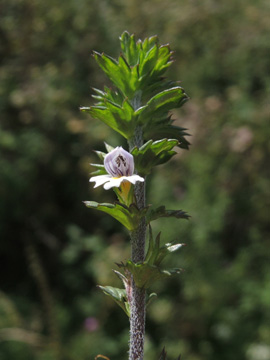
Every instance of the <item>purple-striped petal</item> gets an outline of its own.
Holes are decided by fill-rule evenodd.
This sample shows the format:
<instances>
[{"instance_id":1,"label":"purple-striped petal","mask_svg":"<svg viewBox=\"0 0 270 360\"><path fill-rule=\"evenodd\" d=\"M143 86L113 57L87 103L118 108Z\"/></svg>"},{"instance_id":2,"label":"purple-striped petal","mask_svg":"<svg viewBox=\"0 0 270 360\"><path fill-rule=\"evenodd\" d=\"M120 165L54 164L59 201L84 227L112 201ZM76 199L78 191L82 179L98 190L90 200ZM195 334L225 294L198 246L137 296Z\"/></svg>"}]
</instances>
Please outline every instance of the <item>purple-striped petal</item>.
<instances>
[{"instance_id":1,"label":"purple-striped petal","mask_svg":"<svg viewBox=\"0 0 270 360\"><path fill-rule=\"evenodd\" d=\"M134 163L133 156L128 152L121 147L116 147L116 148L105 156L104 161L104 165L106 170L112 177L116 177L129 176L133 175L134 169Z\"/></svg>"}]
</instances>

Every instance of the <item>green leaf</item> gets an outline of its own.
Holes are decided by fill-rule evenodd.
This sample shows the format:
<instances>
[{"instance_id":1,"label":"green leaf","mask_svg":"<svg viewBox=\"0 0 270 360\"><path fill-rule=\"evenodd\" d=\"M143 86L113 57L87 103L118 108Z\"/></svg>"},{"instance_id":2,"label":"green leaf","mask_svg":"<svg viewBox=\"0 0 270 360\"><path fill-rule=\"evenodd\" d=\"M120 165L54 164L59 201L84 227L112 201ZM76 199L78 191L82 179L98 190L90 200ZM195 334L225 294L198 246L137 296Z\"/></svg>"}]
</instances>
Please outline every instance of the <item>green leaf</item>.
<instances>
[{"instance_id":1,"label":"green leaf","mask_svg":"<svg viewBox=\"0 0 270 360\"><path fill-rule=\"evenodd\" d=\"M106 172L104 165L100 164L91 164L93 163L89 164L97 169L98 170L91 172L91 175L97 176L99 175L103 175L107 174L107 170Z\"/></svg>"},{"instance_id":2,"label":"green leaf","mask_svg":"<svg viewBox=\"0 0 270 360\"><path fill-rule=\"evenodd\" d=\"M158 59L152 71L152 76L156 71L160 77L162 71L162 74L166 69L166 68L172 64L172 61L168 61L171 59L172 53L170 49L169 45L161 45L159 49L159 54Z\"/></svg>"},{"instance_id":3,"label":"green leaf","mask_svg":"<svg viewBox=\"0 0 270 360\"><path fill-rule=\"evenodd\" d=\"M155 261L159 254L160 248L160 240L161 232L159 233L158 234L154 242L151 226L149 226L149 239L148 250L144 261L150 265L156 265Z\"/></svg>"},{"instance_id":4,"label":"green leaf","mask_svg":"<svg viewBox=\"0 0 270 360\"><path fill-rule=\"evenodd\" d=\"M138 109L135 113L135 115L138 115L138 121L142 124L149 121L154 119L157 113L162 114L166 113L170 110L181 107L188 98L184 91L184 89L178 86L173 88L165 90L159 93L154 96L148 101L146 105Z\"/></svg>"},{"instance_id":5,"label":"green leaf","mask_svg":"<svg viewBox=\"0 0 270 360\"><path fill-rule=\"evenodd\" d=\"M113 147L107 143L105 141L104 145L105 144L106 149L108 153L114 150L114 147Z\"/></svg>"},{"instance_id":6,"label":"green leaf","mask_svg":"<svg viewBox=\"0 0 270 360\"><path fill-rule=\"evenodd\" d=\"M122 93L129 98L132 98L134 93L138 87L138 80L137 71L133 73L131 68L124 57L124 56L120 55L118 61L105 54L99 54L98 52L94 52L94 57L98 64L113 83Z\"/></svg>"},{"instance_id":7,"label":"green leaf","mask_svg":"<svg viewBox=\"0 0 270 360\"><path fill-rule=\"evenodd\" d=\"M149 208L147 213L146 216L147 225L148 224L152 221L162 217L174 217L178 219L189 219L190 216L184 211L182 210L166 210L165 206L161 206L155 209Z\"/></svg>"},{"instance_id":8,"label":"green leaf","mask_svg":"<svg viewBox=\"0 0 270 360\"><path fill-rule=\"evenodd\" d=\"M113 270L113 271L116 275L122 282L125 287L126 287L127 283L128 285L128 280L126 276L125 276L121 273L119 271Z\"/></svg>"},{"instance_id":9,"label":"green leaf","mask_svg":"<svg viewBox=\"0 0 270 360\"><path fill-rule=\"evenodd\" d=\"M108 77L114 84L117 87L125 94L129 94L129 85L128 85L126 76L126 72L125 70L122 74L123 68L122 66L120 67L118 62L110 56L96 52L94 52L94 57L98 64L102 69Z\"/></svg>"},{"instance_id":10,"label":"green leaf","mask_svg":"<svg viewBox=\"0 0 270 360\"><path fill-rule=\"evenodd\" d=\"M98 170L91 172L91 174L96 176L100 175L104 175L108 173L107 172L104 165L104 159L107 154L105 152L99 151L94 150L94 151L102 162L102 164L95 164L91 163L90 165L96 168ZM105 146L108 153L115 149L114 148L106 143L105 142Z\"/></svg>"},{"instance_id":11,"label":"green leaf","mask_svg":"<svg viewBox=\"0 0 270 360\"><path fill-rule=\"evenodd\" d=\"M144 176L150 173L152 168L153 167L164 163L171 159L172 156L176 154L176 152L171 150L179 144L178 140L172 139L163 139L156 141L150 140L138 149L136 146L131 152L134 157L135 167L139 174Z\"/></svg>"},{"instance_id":12,"label":"green leaf","mask_svg":"<svg viewBox=\"0 0 270 360\"><path fill-rule=\"evenodd\" d=\"M139 70L140 77L143 76L145 76L150 73L155 66L157 62L159 53L159 50L157 45L156 45L153 47L146 53L144 58L142 62L140 63Z\"/></svg>"},{"instance_id":13,"label":"green leaf","mask_svg":"<svg viewBox=\"0 0 270 360\"><path fill-rule=\"evenodd\" d=\"M153 237L152 230L149 225L149 241L148 250L144 262L140 263L135 263L129 259L125 264L116 264L120 267L123 267L128 270L129 273L132 274L134 280L136 284L139 288L147 288L156 280L173 275L174 274L178 274L182 272L182 269L162 269L160 265L163 259L169 254L181 248L185 244L174 244L168 243L160 247L160 232L154 241Z\"/></svg>"},{"instance_id":14,"label":"green leaf","mask_svg":"<svg viewBox=\"0 0 270 360\"><path fill-rule=\"evenodd\" d=\"M150 264L154 264L153 263L151 260L152 255L155 250L155 247L156 245L154 241L152 230L151 226L149 224L149 232L148 249L145 258L145 262L146 262ZM160 237L160 233L159 233L157 237ZM159 244L158 247L159 249Z\"/></svg>"},{"instance_id":15,"label":"green leaf","mask_svg":"<svg viewBox=\"0 0 270 360\"><path fill-rule=\"evenodd\" d=\"M106 153L100 151L94 150L94 151L102 162L104 162L104 159L106 155Z\"/></svg>"},{"instance_id":16,"label":"green leaf","mask_svg":"<svg viewBox=\"0 0 270 360\"><path fill-rule=\"evenodd\" d=\"M183 246L185 246L185 244L176 244L168 243L160 247L160 237L161 233L158 234L155 240L154 241L152 230L150 225L149 227L149 240L147 253L144 262L149 264L150 265L154 265L159 267L164 258L169 254L178 250Z\"/></svg>"},{"instance_id":17,"label":"green leaf","mask_svg":"<svg viewBox=\"0 0 270 360\"><path fill-rule=\"evenodd\" d=\"M179 86L179 82L177 81L173 81L169 79L161 77L159 77L153 82L149 82L147 86L147 89L144 90L144 95L145 103L151 99L154 95L166 90L172 88ZM148 80L143 80L146 81Z\"/></svg>"},{"instance_id":18,"label":"green leaf","mask_svg":"<svg viewBox=\"0 0 270 360\"><path fill-rule=\"evenodd\" d=\"M92 117L100 120L106 124L126 138L128 138L128 137L125 130L123 130L123 126L125 129L125 124L119 124L117 120L115 118L113 113L104 106L94 106L92 107L82 107L79 109L83 112L89 113Z\"/></svg>"},{"instance_id":19,"label":"green leaf","mask_svg":"<svg viewBox=\"0 0 270 360\"><path fill-rule=\"evenodd\" d=\"M180 127L172 125L173 121L169 118L170 119L164 120L154 124L150 123L143 126L144 134L145 138L160 139L160 137L165 136L169 138L177 139L179 143L178 146L179 147L183 149L187 149L188 151L190 143L186 140L185 136L189 136L189 135L186 131L187 129Z\"/></svg>"},{"instance_id":20,"label":"green leaf","mask_svg":"<svg viewBox=\"0 0 270 360\"><path fill-rule=\"evenodd\" d=\"M121 44L121 48L125 57L127 61L131 67L136 65L138 64L140 51L141 49L140 42L136 43L135 38L135 34L131 35L126 31L121 35L120 40Z\"/></svg>"},{"instance_id":21,"label":"green leaf","mask_svg":"<svg viewBox=\"0 0 270 360\"><path fill-rule=\"evenodd\" d=\"M171 276L171 275L180 273L183 270L179 269L175 269L163 270L156 266L150 265L147 263L139 263L135 264L130 260L128 260L125 266L133 276L133 278L137 287L147 289L153 282L162 278Z\"/></svg>"},{"instance_id":22,"label":"green leaf","mask_svg":"<svg viewBox=\"0 0 270 360\"><path fill-rule=\"evenodd\" d=\"M90 208L99 210L105 212L113 217L125 226L128 230L133 231L138 227L141 217L145 216L146 213L149 208L145 208L140 211L135 204L131 204L128 208L126 205L118 203L113 204L107 203L99 203L92 201L84 201L85 205Z\"/></svg>"},{"instance_id":23,"label":"green leaf","mask_svg":"<svg viewBox=\"0 0 270 360\"><path fill-rule=\"evenodd\" d=\"M127 298L126 290L125 289L121 289L109 286L98 286L104 293L112 298L124 311L128 316L130 316L129 305Z\"/></svg>"},{"instance_id":24,"label":"green leaf","mask_svg":"<svg viewBox=\"0 0 270 360\"><path fill-rule=\"evenodd\" d=\"M142 44L142 48L145 53L146 53L153 47L158 44L158 37L155 35L149 38L145 38Z\"/></svg>"},{"instance_id":25,"label":"green leaf","mask_svg":"<svg viewBox=\"0 0 270 360\"><path fill-rule=\"evenodd\" d=\"M169 45L160 45L157 35L146 39L142 42L140 39L136 42L134 36L125 31L120 38L122 53L117 60L103 53L94 52L94 57L99 65L116 87L115 91L105 86L104 91L100 90L94 89L95 93L93 96L98 102L92 107L82 107L81 110L87 112L93 117L102 121L127 139L129 139L133 136L135 128L139 125L143 127L144 139L148 140L150 139L157 140L161 138L166 138L177 139L179 142L178 146L187 149L189 144L185 137L187 135L182 128L172 127L172 122L168 116L168 111L181 106L188 98L183 89L178 84L178 82L167 80L163 75L166 70L172 63L172 54ZM174 155L168 153L169 157Z\"/></svg>"},{"instance_id":26,"label":"green leaf","mask_svg":"<svg viewBox=\"0 0 270 360\"><path fill-rule=\"evenodd\" d=\"M158 255L157 255L155 260L154 263L157 266L159 266L165 257L169 254L178 250L182 247L186 245L184 244L175 244L167 243L159 249Z\"/></svg>"},{"instance_id":27,"label":"green leaf","mask_svg":"<svg viewBox=\"0 0 270 360\"><path fill-rule=\"evenodd\" d=\"M105 86L103 91L93 88L93 89L97 94L98 95L93 95L91 96L97 100L98 100L97 106L105 106L106 102L106 101L110 101L110 102L115 104L116 105L122 106L123 102L125 99L122 94L122 93L113 90Z\"/></svg>"},{"instance_id":28,"label":"green leaf","mask_svg":"<svg viewBox=\"0 0 270 360\"><path fill-rule=\"evenodd\" d=\"M157 114L153 117L148 119L148 121L143 123L143 131L146 139L152 138L153 139L159 139L162 137L177 139L179 142L178 146L185 149L188 149L189 143L184 136L190 135L185 131L186 129L172 125L173 122L170 117L167 116L167 112L163 113L161 114ZM99 91L101 90L94 89L98 94L98 96L93 96L100 101L95 105L102 108L107 108L108 101L118 108L122 108L124 100L123 96L119 93L112 90L108 88L105 88L105 92ZM170 81L155 81L150 87L148 86L147 90L153 93L156 89L163 90L168 86L177 84ZM133 123L137 123L137 118L142 110L148 106L146 105L140 108L135 114L132 108ZM105 117L103 121L113 128L117 131L120 132L121 129L117 130L117 124ZM80 109L83 111L87 111L90 109L86 107ZM143 94L142 95L140 91L140 101ZM126 117L125 112L122 117ZM122 131L127 132L123 128Z\"/></svg>"},{"instance_id":29,"label":"green leaf","mask_svg":"<svg viewBox=\"0 0 270 360\"><path fill-rule=\"evenodd\" d=\"M106 99L104 106L80 107L80 111L89 113L92 117L100 120L106 124L119 133L127 139L133 136L135 127L136 126L134 114L134 109L126 99L121 106L116 104Z\"/></svg>"}]
</instances>

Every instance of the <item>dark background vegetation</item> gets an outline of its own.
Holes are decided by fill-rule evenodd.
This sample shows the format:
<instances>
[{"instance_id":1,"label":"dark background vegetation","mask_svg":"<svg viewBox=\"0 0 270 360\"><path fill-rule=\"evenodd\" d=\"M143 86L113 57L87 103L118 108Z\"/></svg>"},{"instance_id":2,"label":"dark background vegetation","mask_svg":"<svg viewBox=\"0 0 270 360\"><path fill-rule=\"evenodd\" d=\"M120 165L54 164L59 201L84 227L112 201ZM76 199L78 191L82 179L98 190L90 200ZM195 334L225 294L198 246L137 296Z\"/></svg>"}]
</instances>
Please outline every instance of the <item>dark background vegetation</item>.
<instances>
[{"instance_id":1,"label":"dark background vegetation","mask_svg":"<svg viewBox=\"0 0 270 360\"><path fill-rule=\"evenodd\" d=\"M0 360L89 360L102 353L112 360L127 359L128 320L119 308L96 288L96 284L120 286L119 280L111 273L116 263L129 257L128 235L118 223L107 215L84 208L82 200L113 201L114 195L101 189L94 190L88 182L91 169L88 163L97 161L92 149L104 150L104 141L116 146L123 141L106 126L79 112L78 107L91 105L91 87L101 88L109 83L90 55L93 49L116 57L120 51L118 38L125 29L141 38L157 34L161 43L170 42L176 61L167 75L174 80L179 79L191 99L181 110L173 113L178 125L189 128L191 145L190 151L181 150L170 163L157 168L149 181L148 202L174 209L181 208L193 216L189 221L169 219L153 223L155 233L161 229L163 242L178 241L188 244L183 250L169 259L170 265L184 267L184 275L154 284L152 290L160 294L149 308L147 320L146 360L156 360L164 344L171 360L181 353L183 360L270 360L270 238L269 207L270 203L269 128L270 102L270 3L264 0L228 1L148 0L65 0L2 0L0 7L0 224Z\"/></svg>"}]
</instances>

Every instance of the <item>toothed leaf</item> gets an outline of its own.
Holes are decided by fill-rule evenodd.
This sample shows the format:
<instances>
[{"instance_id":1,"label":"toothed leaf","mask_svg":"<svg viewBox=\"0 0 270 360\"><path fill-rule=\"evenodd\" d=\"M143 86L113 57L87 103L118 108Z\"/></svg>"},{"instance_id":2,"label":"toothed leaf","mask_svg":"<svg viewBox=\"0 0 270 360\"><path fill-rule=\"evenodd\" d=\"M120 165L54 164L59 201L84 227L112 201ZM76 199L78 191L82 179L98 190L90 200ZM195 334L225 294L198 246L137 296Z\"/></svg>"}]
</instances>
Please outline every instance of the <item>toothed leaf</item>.
<instances>
[{"instance_id":1,"label":"toothed leaf","mask_svg":"<svg viewBox=\"0 0 270 360\"><path fill-rule=\"evenodd\" d=\"M180 273L183 270L179 269L169 269L163 270L156 266L150 265L146 263L139 263L135 264L130 260L128 260L126 264L127 265L125 265L132 275L137 287L147 289L154 281L167 277L171 276L171 275Z\"/></svg>"},{"instance_id":2,"label":"toothed leaf","mask_svg":"<svg viewBox=\"0 0 270 360\"><path fill-rule=\"evenodd\" d=\"M166 113L170 110L181 107L188 98L184 91L184 89L178 86L170 89L165 90L153 96L147 103L147 104L136 111L135 114L139 116L138 121L141 123L148 122L150 118L150 120L155 118L157 113L162 114Z\"/></svg>"},{"instance_id":3,"label":"toothed leaf","mask_svg":"<svg viewBox=\"0 0 270 360\"><path fill-rule=\"evenodd\" d=\"M112 204L108 203L99 203L92 201L84 201L85 205L90 208L99 210L105 212L113 217L125 226L128 230L133 231L138 227L140 219L144 216L148 208L146 208L139 210L135 204L131 204L128 208L126 205L119 203Z\"/></svg>"},{"instance_id":4,"label":"toothed leaf","mask_svg":"<svg viewBox=\"0 0 270 360\"><path fill-rule=\"evenodd\" d=\"M176 152L171 150L179 144L178 140L172 139L164 139L156 141L150 140L138 149L136 146L131 152L134 157L135 167L137 169L138 173L144 176L151 172L152 167L162 164L170 160L172 156L176 154Z\"/></svg>"},{"instance_id":5,"label":"toothed leaf","mask_svg":"<svg viewBox=\"0 0 270 360\"><path fill-rule=\"evenodd\" d=\"M182 210L168 210L164 207L166 206L161 206L155 209L149 208L147 213L146 218L147 224L151 223L150 222L162 217L174 217L178 219L189 219L190 216L184 211Z\"/></svg>"},{"instance_id":6,"label":"toothed leaf","mask_svg":"<svg viewBox=\"0 0 270 360\"><path fill-rule=\"evenodd\" d=\"M106 124L119 133L127 139L129 139L133 135L136 124L135 123L135 118L133 117L134 111L132 107L128 101L124 101L121 108L121 106L109 101L106 101L104 106L80 107L80 111L89 113L92 117L100 120Z\"/></svg>"}]
</instances>

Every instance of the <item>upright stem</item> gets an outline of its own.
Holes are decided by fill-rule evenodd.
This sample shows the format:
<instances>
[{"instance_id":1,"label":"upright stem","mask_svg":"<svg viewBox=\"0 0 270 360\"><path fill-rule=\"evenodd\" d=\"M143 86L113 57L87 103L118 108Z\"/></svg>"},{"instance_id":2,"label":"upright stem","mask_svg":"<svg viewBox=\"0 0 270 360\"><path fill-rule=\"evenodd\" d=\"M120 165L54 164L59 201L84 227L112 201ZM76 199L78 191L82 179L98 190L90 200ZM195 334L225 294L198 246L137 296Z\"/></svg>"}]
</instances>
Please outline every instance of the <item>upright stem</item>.
<instances>
[{"instance_id":1,"label":"upright stem","mask_svg":"<svg viewBox=\"0 0 270 360\"><path fill-rule=\"evenodd\" d=\"M130 339L129 360L143 360L144 354L145 317L145 290L137 287L133 279L132 280L132 295L131 304L130 327ZM145 218L141 218L138 228L130 233L131 239L131 244L132 260L134 263L143 262L145 257L145 245L146 227ZM145 183L137 182L134 189L138 208L140 209L145 207ZM142 129L138 127L135 132L134 137L129 142L130 151L135 146L140 147L143 143Z\"/></svg>"}]
</instances>

